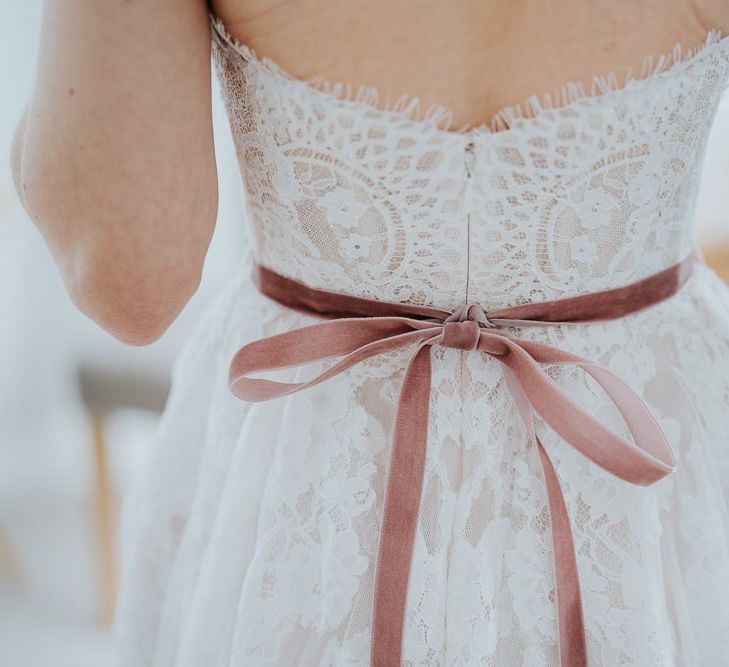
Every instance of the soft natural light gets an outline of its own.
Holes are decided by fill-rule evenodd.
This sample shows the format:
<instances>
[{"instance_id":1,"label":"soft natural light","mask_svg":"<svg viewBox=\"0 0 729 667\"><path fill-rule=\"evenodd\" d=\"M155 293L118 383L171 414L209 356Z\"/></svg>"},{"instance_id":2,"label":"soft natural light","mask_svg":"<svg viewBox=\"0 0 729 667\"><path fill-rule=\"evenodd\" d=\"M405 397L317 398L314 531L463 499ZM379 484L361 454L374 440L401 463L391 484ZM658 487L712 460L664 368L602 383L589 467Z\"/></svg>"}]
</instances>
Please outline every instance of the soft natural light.
<instances>
[{"instance_id":1,"label":"soft natural light","mask_svg":"<svg viewBox=\"0 0 729 667\"><path fill-rule=\"evenodd\" d=\"M0 0L0 255L0 575L0 664L16 667L99 667L112 664L109 623L117 579L115 515L141 450L155 429L176 353L219 288L236 269L246 235L238 171L218 88L214 89L216 141L220 183L220 207L218 225L199 292L162 339L147 348L125 348L71 306L52 259L41 238L16 201L8 165L11 137L31 88L39 28L40 0L13 2ZM696 210L696 228L700 242L723 276L729 268L729 98L727 94L719 109L706 154L702 187ZM98 398L111 387L129 387L116 398ZM137 401L140 386L150 395Z\"/></svg>"}]
</instances>

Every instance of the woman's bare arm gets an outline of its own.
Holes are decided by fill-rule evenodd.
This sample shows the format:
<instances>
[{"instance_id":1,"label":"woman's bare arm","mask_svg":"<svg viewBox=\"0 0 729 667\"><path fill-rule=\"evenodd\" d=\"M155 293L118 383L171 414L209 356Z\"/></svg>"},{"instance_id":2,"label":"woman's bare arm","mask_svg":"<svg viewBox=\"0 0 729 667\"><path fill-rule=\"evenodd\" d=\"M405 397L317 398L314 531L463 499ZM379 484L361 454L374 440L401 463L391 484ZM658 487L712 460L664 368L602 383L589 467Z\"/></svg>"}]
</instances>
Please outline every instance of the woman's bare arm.
<instances>
[{"instance_id":1,"label":"woman's bare arm","mask_svg":"<svg viewBox=\"0 0 729 667\"><path fill-rule=\"evenodd\" d=\"M158 339L198 288L204 258L212 235L217 209L217 181L212 132L210 81L210 32L204 0L46 0L35 90L17 130L13 148L13 175L22 203L41 232L59 268L67 291L78 308L119 339L130 344L145 344Z\"/></svg>"}]
</instances>

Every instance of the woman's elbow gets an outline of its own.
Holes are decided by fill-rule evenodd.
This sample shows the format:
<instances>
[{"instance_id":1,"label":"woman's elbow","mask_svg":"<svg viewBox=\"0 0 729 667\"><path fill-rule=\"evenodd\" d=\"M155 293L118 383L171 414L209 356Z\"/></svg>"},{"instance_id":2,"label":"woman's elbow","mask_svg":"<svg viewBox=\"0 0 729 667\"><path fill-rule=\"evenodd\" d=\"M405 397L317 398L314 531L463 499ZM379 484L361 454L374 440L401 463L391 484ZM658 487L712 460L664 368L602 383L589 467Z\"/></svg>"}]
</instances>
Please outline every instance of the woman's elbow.
<instances>
[{"instance_id":1,"label":"woman's elbow","mask_svg":"<svg viewBox=\"0 0 729 667\"><path fill-rule=\"evenodd\" d=\"M145 346L155 342L164 334L196 292L200 283L201 267L184 269L179 265L173 269L162 266L132 269L126 262L112 263L103 261L87 262L85 268L63 278L69 296L77 309L118 340L128 345Z\"/></svg>"},{"instance_id":2,"label":"woman's elbow","mask_svg":"<svg viewBox=\"0 0 729 667\"><path fill-rule=\"evenodd\" d=\"M81 152L68 156L48 143L36 139L35 144L19 146L14 151L16 181L23 205L45 240L59 268L67 292L77 309L122 342L132 345L147 345L161 337L198 289L204 260L213 232L217 215L217 184L214 166L180 169L175 165L163 165L158 169L141 168L136 162L126 170L119 167L120 160L88 161Z\"/></svg>"}]
</instances>

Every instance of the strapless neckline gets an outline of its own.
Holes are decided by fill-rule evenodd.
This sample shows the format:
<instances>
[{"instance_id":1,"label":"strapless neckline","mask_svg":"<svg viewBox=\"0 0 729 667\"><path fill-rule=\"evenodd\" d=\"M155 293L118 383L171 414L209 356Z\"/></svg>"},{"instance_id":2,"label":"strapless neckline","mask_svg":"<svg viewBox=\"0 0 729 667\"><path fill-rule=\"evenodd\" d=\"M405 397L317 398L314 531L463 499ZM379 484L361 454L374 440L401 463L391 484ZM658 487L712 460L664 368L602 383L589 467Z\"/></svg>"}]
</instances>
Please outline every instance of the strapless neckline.
<instances>
[{"instance_id":1,"label":"strapless neckline","mask_svg":"<svg viewBox=\"0 0 729 667\"><path fill-rule=\"evenodd\" d=\"M632 66L621 76L614 72L592 74L589 84L576 80L567 81L551 92L532 93L520 103L502 106L490 119L477 123L466 123L457 128L453 128L454 108L434 101L425 107L420 97L405 92L384 94L377 86L327 79L322 74L300 79L271 57L259 55L256 49L231 35L222 19L213 12L208 11L212 27L223 47L235 53L263 75L303 90L321 101L351 107L358 107L370 113L396 120L405 120L441 137L469 142L475 135L506 135L529 124L544 121L547 115L568 113L576 107L617 95L626 95L663 77L677 76L687 67L718 49L729 48L729 35L717 28L708 29L702 41L687 49L678 41L672 48L656 57L650 54L644 56L638 74Z\"/></svg>"}]
</instances>

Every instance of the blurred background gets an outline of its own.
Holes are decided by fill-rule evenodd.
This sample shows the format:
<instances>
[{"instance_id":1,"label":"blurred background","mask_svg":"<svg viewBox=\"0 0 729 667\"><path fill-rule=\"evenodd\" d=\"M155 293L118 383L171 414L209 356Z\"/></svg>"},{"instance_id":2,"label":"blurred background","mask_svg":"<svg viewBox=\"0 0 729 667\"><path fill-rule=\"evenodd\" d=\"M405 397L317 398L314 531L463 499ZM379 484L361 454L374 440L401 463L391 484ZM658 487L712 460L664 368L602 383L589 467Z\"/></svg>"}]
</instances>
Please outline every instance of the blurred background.
<instances>
[{"instance_id":1,"label":"blurred background","mask_svg":"<svg viewBox=\"0 0 729 667\"><path fill-rule=\"evenodd\" d=\"M166 398L171 364L199 314L236 269L243 244L247 242L239 182L232 144L217 85L213 91L215 129L220 181L219 217L200 289L168 332L150 347L124 347L74 309L66 295L49 252L15 198L9 163L11 136L31 91L39 33L41 0L0 0L0 667L101 667L112 664L110 628L116 585L116 520L121 499L141 453L150 440ZM729 94L719 110L709 143L697 214L698 236L708 260L722 276L729 275Z\"/></svg>"},{"instance_id":2,"label":"blurred background","mask_svg":"<svg viewBox=\"0 0 729 667\"><path fill-rule=\"evenodd\" d=\"M101 667L112 664L110 629L116 578L116 519L121 496L164 406L172 361L203 309L235 270L242 245L247 242L235 155L218 87L212 91L220 192L219 218L199 291L165 335L150 347L126 347L74 309L66 295L54 263L40 236L16 200L10 172L10 149L14 128L31 93L40 28L41 0L0 0L0 667Z\"/></svg>"}]
</instances>

